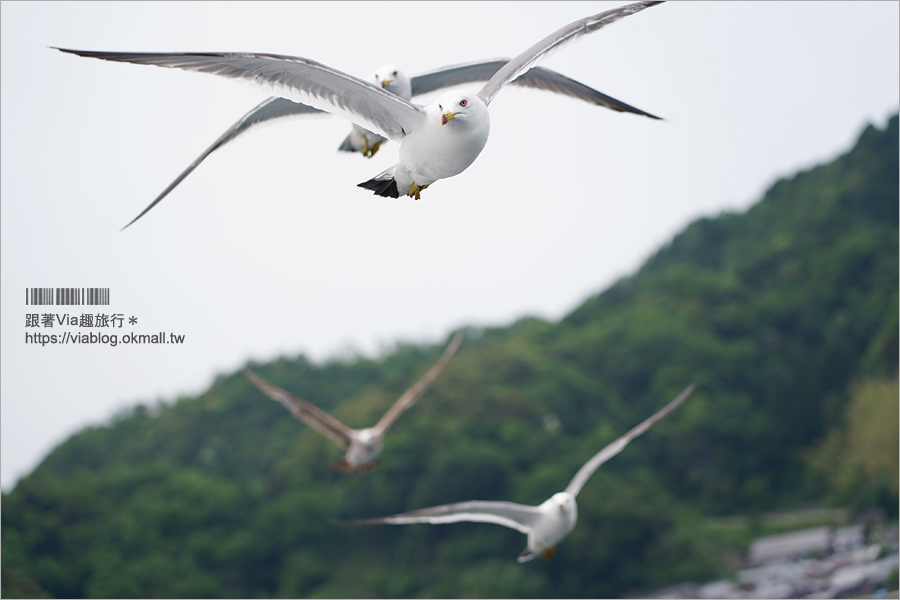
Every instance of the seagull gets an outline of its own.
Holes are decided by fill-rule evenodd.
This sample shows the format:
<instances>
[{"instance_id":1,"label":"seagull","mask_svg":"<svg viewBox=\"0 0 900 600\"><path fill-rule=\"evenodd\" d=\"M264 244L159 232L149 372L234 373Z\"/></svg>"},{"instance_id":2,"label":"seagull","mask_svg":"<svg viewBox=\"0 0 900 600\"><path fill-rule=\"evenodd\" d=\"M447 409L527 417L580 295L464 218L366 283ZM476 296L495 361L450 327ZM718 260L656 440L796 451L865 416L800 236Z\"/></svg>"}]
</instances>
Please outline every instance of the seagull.
<instances>
[{"instance_id":1,"label":"seagull","mask_svg":"<svg viewBox=\"0 0 900 600\"><path fill-rule=\"evenodd\" d=\"M670 413L690 396L695 387L692 383L665 407L598 452L579 469L564 491L556 493L540 505L534 506L502 501L470 501L442 505L384 517L335 522L346 525L390 524L401 525L418 523L441 524L461 522L478 522L491 523L514 529L527 535L527 546L517 559L519 563L529 562L540 555L547 561L554 555L557 546L575 527L577 520L577 510L576 497L587 481L600 466L623 450L630 441L644 433L655 423Z\"/></svg>"},{"instance_id":2,"label":"seagull","mask_svg":"<svg viewBox=\"0 0 900 600\"><path fill-rule=\"evenodd\" d=\"M417 401L431 383L440 373L455 353L463 339L463 334L459 332L451 341L440 358L421 379L405 392L383 416L374 427L359 429L352 429L315 406L266 381L248 369L244 369L244 374L262 393L285 406L298 420L315 429L345 449L345 456L331 465L336 469L345 472L366 472L376 467L380 462L379 456L382 450L383 439L387 431L400 416Z\"/></svg>"},{"instance_id":3,"label":"seagull","mask_svg":"<svg viewBox=\"0 0 900 600\"><path fill-rule=\"evenodd\" d=\"M351 131L337 150L349 152L360 152L364 157L372 158L387 138L352 123ZM382 88L406 100L410 100L412 96L412 86L410 78L403 71L392 65L385 65L376 70L374 77L376 83ZM298 104L273 96L272 101L288 102L293 105Z\"/></svg>"},{"instance_id":4,"label":"seagull","mask_svg":"<svg viewBox=\"0 0 900 600\"><path fill-rule=\"evenodd\" d=\"M450 65L411 77L393 64L380 66L372 75L375 85L406 100L416 96L464 83L487 80L508 62L508 57L490 60ZM213 152L256 125L280 117L317 114L323 112L311 106L275 96L263 101L236 121L205 150L138 215L121 229L126 229L142 217L171 192ZM619 112L631 113L657 120L661 118L616 99L552 70L541 67L533 67L510 83L514 85L559 93ZM387 138L353 123L351 130L338 148L339 151L359 153L368 158L372 158Z\"/></svg>"},{"instance_id":5,"label":"seagull","mask_svg":"<svg viewBox=\"0 0 900 600\"><path fill-rule=\"evenodd\" d=\"M107 60L160 66L207 73L248 82L274 95L337 115L393 141L400 142L399 159L395 165L358 185L380 196L391 197L407 196L419 200L421 191L436 181L460 174L473 163L486 144L490 128L488 106L502 88L524 73L546 54L577 38L661 2L655 0L632 3L575 21L553 33L510 60L492 75L478 92L454 90L445 92L434 102L426 106L416 105L373 84L310 59L285 55L258 53L130 53L89 51L55 48L64 52Z\"/></svg>"},{"instance_id":6,"label":"seagull","mask_svg":"<svg viewBox=\"0 0 900 600\"><path fill-rule=\"evenodd\" d=\"M233 124L208 147L140 213L121 229L124 230L131 226L160 202L191 173L212 153L256 125L273 119L290 116L321 113L322 111L311 106L275 96L268 98L249 111ZM348 152L358 152L368 158L373 157L383 142L387 141L385 137L352 123L350 132L337 150ZM411 80L403 71L390 64L378 67L373 76L376 85L408 101L412 97ZM633 108L621 102L626 108Z\"/></svg>"}]
</instances>

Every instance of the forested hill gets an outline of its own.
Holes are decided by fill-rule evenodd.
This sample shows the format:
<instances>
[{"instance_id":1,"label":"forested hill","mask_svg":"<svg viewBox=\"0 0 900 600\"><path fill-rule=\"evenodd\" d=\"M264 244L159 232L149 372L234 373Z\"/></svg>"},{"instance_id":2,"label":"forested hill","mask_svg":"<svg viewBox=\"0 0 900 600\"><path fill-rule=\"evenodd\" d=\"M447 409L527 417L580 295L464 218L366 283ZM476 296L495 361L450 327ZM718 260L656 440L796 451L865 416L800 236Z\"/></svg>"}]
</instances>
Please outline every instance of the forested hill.
<instances>
[{"instance_id":1,"label":"forested hill","mask_svg":"<svg viewBox=\"0 0 900 600\"><path fill-rule=\"evenodd\" d=\"M880 507L897 519L898 213L898 118L884 130L867 127L852 151L827 164L778 182L748 212L698 220L647 261L638 272L588 300L559 323L527 318L506 327L466 331L466 342L419 403L399 420L386 439L382 465L369 473L348 475L330 469L340 450L262 395L239 373L219 377L205 394L159 406L141 407L71 437L2 499L2 593L4 597L616 597L677 581L713 577L723 568L721 539L709 534L708 517L831 504L857 509ZM329 520L377 516L465 499L498 499L537 504L565 486L579 466L597 450L658 409L692 381L698 390L688 402L598 471L579 495L579 523L551 562L515 563L526 538L516 531L486 524L344 527ZM443 343L430 347L400 345L383 359L353 358L315 364L301 356L251 366L255 372L358 427L369 425L441 355Z\"/></svg>"}]
</instances>

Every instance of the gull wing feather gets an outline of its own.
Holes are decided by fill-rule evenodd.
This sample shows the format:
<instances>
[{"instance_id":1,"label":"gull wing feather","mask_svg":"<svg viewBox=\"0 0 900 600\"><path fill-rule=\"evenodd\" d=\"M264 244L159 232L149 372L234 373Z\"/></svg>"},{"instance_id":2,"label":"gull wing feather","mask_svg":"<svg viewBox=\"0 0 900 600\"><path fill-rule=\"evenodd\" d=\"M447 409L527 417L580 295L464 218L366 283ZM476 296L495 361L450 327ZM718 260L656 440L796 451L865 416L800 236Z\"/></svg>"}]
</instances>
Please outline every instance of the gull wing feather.
<instances>
[{"instance_id":1,"label":"gull wing feather","mask_svg":"<svg viewBox=\"0 0 900 600\"><path fill-rule=\"evenodd\" d=\"M244 369L244 374L260 391L273 400L282 404L289 410L294 417L328 437L346 450L350 445L353 430L320 409L309 403L266 381L248 369Z\"/></svg>"},{"instance_id":2,"label":"gull wing feather","mask_svg":"<svg viewBox=\"0 0 900 600\"><path fill-rule=\"evenodd\" d=\"M265 100L243 116L230 127L205 150L139 214L121 229L127 229L156 205L176 187L213 152L257 124L277 118L323 112L307 105L276 96ZM627 112L655 119L659 117L623 102L552 70L541 67L533 67L509 83L513 85L558 93L621 112ZM430 71L411 78L412 95L416 96L452 86L477 81L487 81L509 61L508 57L491 60L457 64Z\"/></svg>"},{"instance_id":3,"label":"gull wing feather","mask_svg":"<svg viewBox=\"0 0 900 600\"><path fill-rule=\"evenodd\" d=\"M605 94L555 71L536 65L509 83L512 85L550 91L578 99L619 112L631 113L657 120L661 120L661 118Z\"/></svg>"},{"instance_id":4,"label":"gull wing feather","mask_svg":"<svg viewBox=\"0 0 900 600\"><path fill-rule=\"evenodd\" d=\"M533 67L510 82L513 85L558 93L621 112L628 112L656 119L660 118L616 99L552 70L541 67ZM449 66L415 76L411 78L413 96L419 95L443 88L475 81L487 81L509 61L506 57L492 60L472 62Z\"/></svg>"},{"instance_id":5,"label":"gull wing feather","mask_svg":"<svg viewBox=\"0 0 900 600\"><path fill-rule=\"evenodd\" d=\"M337 115L398 142L424 122L424 112L421 108L373 84L310 59L275 54L255 53L138 53L87 51L55 48L63 52L106 60L158 66L212 74L228 78L244 80L274 95Z\"/></svg>"},{"instance_id":6,"label":"gull wing feather","mask_svg":"<svg viewBox=\"0 0 900 600\"><path fill-rule=\"evenodd\" d=\"M478 81L487 81L509 60L502 58L484 61L476 61L451 65L416 75L410 78L412 94L413 96L425 94L436 90Z\"/></svg>"},{"instance_id":7,"label":"gull wing feather","mask_svg":"<svg viewBox=\"0 0 900 600\"><path fill-rule=\"evenodd\" d=\"M659 1L646 1L633 3L578 20L554 32L512 59L491 77L477 95L486 105L490 103L494 96L506 85L533 66L535 62L551 51L559 48L585 34L594 32L609 24L647 8L662 3Z\"/></svg>"},{"instance_id":8,"label":"gull wing feather","mask_svg":"<svg viewBox=\"0 0 900 600\"><path fill-rule=\"evenodd\" d=\"M446 524L460 522L478 522L491 523L514 529L526 535L530 533L533 524L540 515L538 507L502 501L469 501L437 506L389 516L377 518L343 521L337 523L349 525L390 524L400 525L420 523L439 524Z\"/></svg>"},{"instance_id":9,"label":"gull wing feather","mask_svg":"<svg viewBox=\"0 0 900 600\"><path fill-rule=\"evenodd\" d=\"M678 396L662 409L601 450L580 468L568 485L565 491L576 497L586 482L599 467L622 451L630 441L644 433L654 424L669 414L689 397L695 389L692 383L684 390Z\"/></svg>"},{"instance_id":10,"label":"gull wing feather","mask_svg":"<svg viewBox=\"0 0 900 600\"><path fill-rule=\"evenodd\" d=\"M438 361L428 370L424 376L403 394L383 416L376 425L375 429L379 430L383 436L392 425L408 408L414 404L427 388L440 373L455 353L464 338L463 333L458 333L451 341Z\"/></svg>"},{"instance_id":11,"label":"gull wing feather","mask_svg":"<svg viewBox=\"0 0 900 600\"><path fill-rule=\"evenodd\" d=\"M138 215L122 228L122 231L136 222L171 192L176 187L213 152L253 126L265 121L286 116L302 114L310 114L322 112L312 107L279 97L271 97L259 104L233 124L202 153L174 180Z\"/></svg>"}]
</instances>

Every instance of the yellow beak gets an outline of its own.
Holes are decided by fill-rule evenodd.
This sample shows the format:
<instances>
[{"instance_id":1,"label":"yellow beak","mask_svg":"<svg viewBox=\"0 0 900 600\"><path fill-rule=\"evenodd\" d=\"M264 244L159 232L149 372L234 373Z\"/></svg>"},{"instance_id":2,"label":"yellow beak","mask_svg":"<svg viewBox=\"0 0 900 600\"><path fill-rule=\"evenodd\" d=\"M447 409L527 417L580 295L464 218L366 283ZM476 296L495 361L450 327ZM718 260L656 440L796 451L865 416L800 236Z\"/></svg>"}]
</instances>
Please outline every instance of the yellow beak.
<instances>
[{"instance_id":1,"label":"yellow beak","mask_svg":"<svg viewBox=\"0 0 900 600\"><path fill-rule=\"evenodd\" d=\"M381 88L385 88L389 86L391 84L391 80L385 79L381 81Z\"/></svg>"},{"instance_id":2,"label":"yellow beak","mask_svg":"<svg viewBox=\"0 0 900 600\"><path fill-rule=\"evenodd\" d=\"M451 113L448 111L444 111L444 112L442 116L442 125L445 125L457 115L459 113Z\"/></svg>"}]
</instances>

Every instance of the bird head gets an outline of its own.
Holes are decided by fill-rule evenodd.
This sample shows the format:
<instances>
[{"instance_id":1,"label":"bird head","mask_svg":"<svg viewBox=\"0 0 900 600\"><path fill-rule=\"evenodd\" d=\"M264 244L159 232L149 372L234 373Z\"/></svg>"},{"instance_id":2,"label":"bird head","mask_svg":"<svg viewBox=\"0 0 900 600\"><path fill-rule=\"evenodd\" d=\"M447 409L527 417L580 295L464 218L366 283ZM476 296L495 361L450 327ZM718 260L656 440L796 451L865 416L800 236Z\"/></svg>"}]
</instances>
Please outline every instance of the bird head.
<instances>
[{"instance_id":1,"label":"bird head","mask_svg":"<svg viewBox=\"0 0 900 600\"><path fill-rule=\"evenodd\" d=\"M406 100L410 100L412 95L411 90L411 80L404 72L393 65L383 65L376 70L374 76L374 81L376 85Z\"/></svg>"},{"instance_id":2,"label":"bird head","mask_svg":"<svg viewBox=\"0 0 900 600\"><path fill-rule=\"evenodd\" d=\"M570 493L564 492L558 492L551 497L551 502L558 507L561 512L568 515L577 511L577 506L574 498Z\"/></svg>"},{"instance_id":3,"label":"bird head","mask_svg":"<svg viewBox=\"0 0 900 600\"><path fill-rule=\"evenodd\" d=\"M366 428L357 431L357 438L360 444L369 450L381 451L382 437L377 429L373 428Z\"/></svg>"},{"instance_id":4,"label":"bird head","mask_svg":"<svg viewBox=\"0 0 900 600\"><path fill-rule=\"evenodd\" d=\"M465 92L453 91L442 95L438 102L438 110L441 116L441 122L443 126L453 121L458 125L473 119L478 115L483 113L487 114L487 108L484 104L476 95Z\"/></svg>"}]
</instances>

